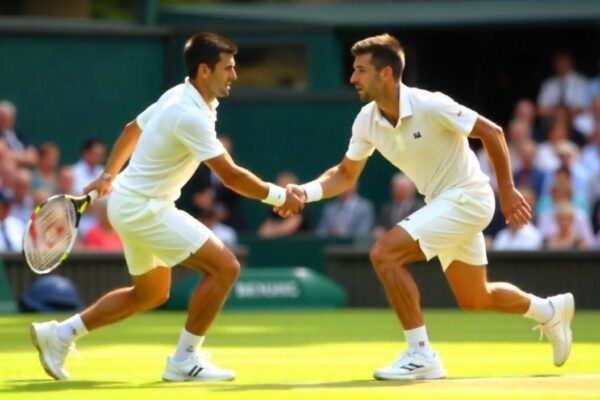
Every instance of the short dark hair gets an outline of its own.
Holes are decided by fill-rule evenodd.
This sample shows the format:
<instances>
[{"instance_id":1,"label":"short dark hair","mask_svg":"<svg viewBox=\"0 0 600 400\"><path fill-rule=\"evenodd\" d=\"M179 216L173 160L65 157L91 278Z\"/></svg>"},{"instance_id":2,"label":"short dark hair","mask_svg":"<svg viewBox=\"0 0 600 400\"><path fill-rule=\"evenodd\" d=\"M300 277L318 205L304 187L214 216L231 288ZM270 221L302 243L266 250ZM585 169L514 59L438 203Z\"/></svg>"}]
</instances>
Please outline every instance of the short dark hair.
<instances>
[{"instance_id":1,"label":"short dark hair","mask_svg":"<svg viewBox=\"0 0 600 400\"><path fill-rule=\"evenodd\" d=\"M351 52L353 56L371 53L372 57L372 63L378 71L389 65L392 69L394 78L398 80L401 78L404 69L405 61L404 49L396 38L386 33L366 38L357 42L351 47Z\"/></svg>"},{"instance_id":2,"label":"short dark hair","mask_svg":"<svg viewBox=\"0 0 600 400\"><path fill-rule=\"evenodd\" d=\"M191 79L195 78L198 68L200 64L205 64L213 71L215 66L219 62L221 53L237 54L238 50L237 46L232 42L226 38L215 33L207 32L202 32L196 34L189 38L184 47L184 60L187 76Z\"/></svg>"},{"instance_id":3,"label":"short dark hair","mask_svg":"<svg viewBox=\"0 0 600 400\"><path fill-rule=\"evenodd\" d=\"M94 146L99 145L105 146L104 142L101 139L93 137L94 138L89 138L84 141L81 147L81 149L82 153L91 150Z\"/></svg>"}]
</instances>

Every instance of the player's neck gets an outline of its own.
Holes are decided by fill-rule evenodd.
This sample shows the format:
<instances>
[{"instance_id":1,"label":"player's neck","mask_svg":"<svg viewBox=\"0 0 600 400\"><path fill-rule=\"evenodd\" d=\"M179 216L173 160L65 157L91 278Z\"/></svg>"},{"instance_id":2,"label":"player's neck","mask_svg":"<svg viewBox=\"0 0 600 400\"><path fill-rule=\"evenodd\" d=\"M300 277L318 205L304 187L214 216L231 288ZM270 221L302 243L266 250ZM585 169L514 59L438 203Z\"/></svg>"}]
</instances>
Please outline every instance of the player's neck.
<instances>
[{"instance_id":1,"label":"player's neck","mask_svg":"<svg viewBox=\"0 0 600 400\"><path fill-rule=\"evenodd\" d=\"M215 100L216 96L212 95L206 84L206 83L201 80L197 79L190 79L189 82L199 93L207 105L208 104L209 104Z\"/></svg>"},{"instance_id":2,"label":"player's neck","mask_svg":"<svg viewBox=\"0 0 600 400\"><path fill-rule=\"evenodd\" d=\"M380 98L376 102L379 109L382 115L395 127L397 123L399 118L399 90L398 86L394 85L384 89Z\"/></svg>"}]
</instances>

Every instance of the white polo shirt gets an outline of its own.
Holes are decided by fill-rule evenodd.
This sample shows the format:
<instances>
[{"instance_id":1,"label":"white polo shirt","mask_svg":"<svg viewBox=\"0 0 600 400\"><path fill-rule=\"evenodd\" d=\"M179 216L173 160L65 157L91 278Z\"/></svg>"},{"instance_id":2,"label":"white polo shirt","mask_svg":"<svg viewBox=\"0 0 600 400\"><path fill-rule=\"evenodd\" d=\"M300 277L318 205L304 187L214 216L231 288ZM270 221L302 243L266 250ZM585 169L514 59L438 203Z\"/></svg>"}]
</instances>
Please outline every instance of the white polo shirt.
<instances>
[{"instance_id":1,"label":"white polo shirt","mask_svg":"<svg viewBox=\"0 0 600 400\"><path fill-rule=\"evenodd\" d=\"M137 117L136 122L143 131L126 169L116 179L115 185L146 197L170 201L174 201L180 196L182 187L191 177L201 162L224 153L225 149L217 138L215 129L217 100L208 105L197 91L186 78L186 83L175 86L163 94L158 101L150 106Z\"/></svg>"},{"instance_id":2,"label":"white polo shirt","mask_svg":"<svg viewBox=\"0 0 600 400\"><path fill-rule=\"evenodd\" d=\"M363 107L355 119L352 130L352 136L346 156L353 160L361 160L371 155L376 148L388 160L414 182L419 192L425 196L427 202L447 189L462 187L480 187L488 184L489 179L481 170L475 154L469 147L467 137L472 130L477 118L477 113L457 103L447 96L439 92L434 93L400 84L399 120L395 127L381 114L375 102L370 103Z\"/></svg>"}]
</instances>

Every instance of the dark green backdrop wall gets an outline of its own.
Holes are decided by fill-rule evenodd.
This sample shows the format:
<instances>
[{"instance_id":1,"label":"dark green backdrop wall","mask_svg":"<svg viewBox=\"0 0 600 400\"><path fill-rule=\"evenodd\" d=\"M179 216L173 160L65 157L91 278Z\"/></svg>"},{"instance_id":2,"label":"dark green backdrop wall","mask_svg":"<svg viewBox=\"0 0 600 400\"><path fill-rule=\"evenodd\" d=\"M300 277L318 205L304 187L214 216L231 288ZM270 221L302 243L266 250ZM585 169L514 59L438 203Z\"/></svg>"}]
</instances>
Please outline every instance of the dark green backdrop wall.
<instances>
[{"instance_id":1,"label":"dark green backdrop wall","mask_svg":"<svg viewBox=\"0 0 600 400\"><path fill-rule=\"evenodd\" d=\"M112 143L125 123L132 118L163 91L165 84L165 45L157 36L141 37L110 35L15 34L2 33L0 37L0 98L10 99L18 107L17 126L27 133L37 144L49 140L58 143L63 151L63 162L72 162L77 158L80 145L84 139L92 136L104 138L107 143Z\"/></svg>"}]
</instances>

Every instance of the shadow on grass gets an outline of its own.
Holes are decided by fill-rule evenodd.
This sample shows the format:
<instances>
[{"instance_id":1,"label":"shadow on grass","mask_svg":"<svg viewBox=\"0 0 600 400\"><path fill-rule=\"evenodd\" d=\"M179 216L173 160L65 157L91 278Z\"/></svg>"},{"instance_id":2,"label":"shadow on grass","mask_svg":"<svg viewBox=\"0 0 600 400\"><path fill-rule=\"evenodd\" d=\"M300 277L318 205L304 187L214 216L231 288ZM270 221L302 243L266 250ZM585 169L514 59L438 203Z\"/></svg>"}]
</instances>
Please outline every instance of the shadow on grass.
<instances>
[{"instance_id":1,"label":"shadow on grass","mask_svg":"<svg viewBox=\"0 0 600 400\"><path fill-rule=\"evenodd\" d=\"M371 379L369 380L359 380L345 381L327 382L305 383L273 383L251 384L240 384L233 382L228 384L218 383L213 383L205 388L219 392L234 392L257 391L281 391L305 389L351 389L381 387L399 387L428 382L426 381L378 381ZM173 384L166 382L157 382L152 384L155 387L165 387Z\"/></svg>"},{"instance_id":2,"label":"shadow on grass","mask_svg":"<svg viewBox=\"0 0 600 400\"><path fill-rule=\"evenodd\" d=\"M131 385L121 381L79 381L75 380L69 381L57 381L49 379L21 379L17 380L10 380L4 381L4 388L0 389L0 394L4 393L19 392L41 392L52 391L54 392L64 390L93 389L137 388L137 386Z\"/></svg>"}]
</instances>

